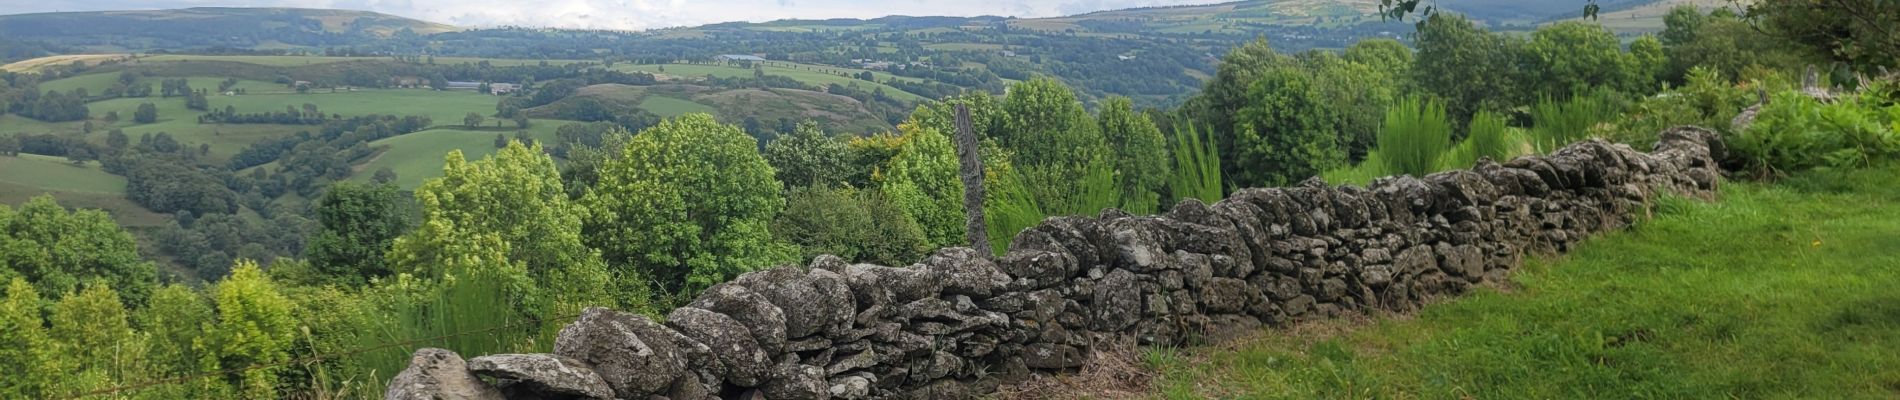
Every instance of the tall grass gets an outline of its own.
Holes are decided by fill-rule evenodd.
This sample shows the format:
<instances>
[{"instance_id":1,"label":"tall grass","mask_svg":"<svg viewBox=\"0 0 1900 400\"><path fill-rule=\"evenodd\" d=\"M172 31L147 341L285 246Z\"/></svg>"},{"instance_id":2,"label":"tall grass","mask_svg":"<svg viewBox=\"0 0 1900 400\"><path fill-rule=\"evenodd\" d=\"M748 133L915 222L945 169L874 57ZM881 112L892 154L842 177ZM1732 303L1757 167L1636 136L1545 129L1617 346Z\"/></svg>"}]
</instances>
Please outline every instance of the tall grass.
<instances>
[{"instance_id":1,"label":"tall grass","mask_svg":"<svg viewBox=\"0 0 1900 400\"><path fill-rule=\"evenodd\" d=\"M1469 124L1465 141L1471 149L1475 161L1479 158L1489 158L1494 161L1501 162L1505 161L1514 154L1506 137L1508 128L1504 116L1489 111L1481 111L1476 113Z\"/></svg>"},{"instance_id":2,"label":"tall grass","mask_svg":"<svg viewBox=\"0 0 1900 400\"><path fill-rule=\"evenodd\" d=\"M416 349L428 347L443 348L468 356L548 350L552 343L536 339L542 335L541 321L532 320L517 311L514 291L519 282L505 271L478 269L446 277L432 286L398 284L386 289L392 292L388 302L378 307L384 317L371 320L367 329L355 338L360 342L350 348L371 348L413 341L417 343L379 349L351 357L354 373L347 376L348 380L364 382L369 392L380 393L383 385L408 365L411 356Z\"/></svg>"},{"instance_id":3,"label":"tall grass","mask_svg":"<svg viewBox=\"0 0 1900 400\"><path fill-rule=\"evenodd\" d=\"M1433 171L1437 164L1437 158L1451 146L1451 126L1446 114L1446 107L1440 102L1409 97L1388 108L1378 139L1378 148L1388 173L1422 176Z\"/></svg>"},{"instance_id":4,"label":"tall grass","mask_svg":"<svg viewBox=\"0 0 1900 400\"><path fill-rule=\"evenodd\" d=\"M1531 131L1536 150L1540 153L1549 153L1567 145L1587 138L1592 127L1618 115L1614 105L1613 93L1606 91L1596 91L1586 94L1582 94L1565 101L1559 101L1547 96L1543 97L1531 110L1532 124Z\"/></svg>"},{"instance_id":5,"label":"tall grass","mask_svg":"<svg viewBox=\"0 0 1900 400\"><path fill-rule=\"evenodd\" d=\"M1466 296L1432 305L1414 316L1373 321L1320 321L1311 329L1261 334L1236 346L1194 350L1177 357L1156 357L1152 363L1161 375L1155 396L1176 399L1230 398L1250 393L1269 393L1288 398L1477 398L1481 399L1766 398L1893 399L1900 376L1900 296L1891 289L1900 285L1900 255L1893 251L1900 222L1900 187L1892 184L1900 169L1891 166L1874 170L1837 169L1799 174L1773 185L1745 182L1723 186L1722 202L1706 203L1676 198L1661 199L1656 216L1632 230L1612 232L1593 239L1561 258L1534 258L1510 279L1510 290L1478 289Z\"/></svg>"},{"instance_id":6,"label":"tall grass","mask_svg":"<svg viewBox=\"0 0 1900 400\"><path fill-rule=\"evenodd\" d=\"M985 221L993 251L1000 255L1007 251L1007 246L1019 232L1040 222L1046 216L1025 184L1024 179L1018 171L1006 164L993 166L987 173L986 181Z\"/></svg>"},{"instance_id":7,"label":"tall grass","mask_svg":"<svg viewBox=\"0 0 1900 400\"><path fill-rule=\"evenodd\" d=\"M1169 186L1175 201L1188 198L1195 198L1210 204L1219 201L1223 196L1223 186L1217 145L1210 137L1206 136L1190 122L1175 128L1172 137L1173 147L1171 151L1174 162L1173 173L1169 181Z\"/></svg>"}]
</instances>

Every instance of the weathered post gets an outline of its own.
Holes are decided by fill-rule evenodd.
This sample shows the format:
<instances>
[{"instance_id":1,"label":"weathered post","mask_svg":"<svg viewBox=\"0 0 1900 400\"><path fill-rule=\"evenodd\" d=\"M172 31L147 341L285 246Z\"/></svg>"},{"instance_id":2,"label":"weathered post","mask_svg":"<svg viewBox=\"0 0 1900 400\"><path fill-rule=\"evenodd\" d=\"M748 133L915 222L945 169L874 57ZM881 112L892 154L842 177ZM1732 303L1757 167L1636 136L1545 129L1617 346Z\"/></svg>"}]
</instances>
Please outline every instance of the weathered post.
<instances>
[{"instance_id":1,"label":"weathered post","mask_svg":"<svg viewBox=\"0 0 1900 400\"><path fill-rule=\"evenodd\" d=\"M983 207L985 198L983 181L984 175L978 140L972 126L970 114L966 105L957 103L955 120L958 152L960 159L960 174L964 189L964 203L966 214L966 235L972 248L978 250L986 256L994 255L988 236Z\"/></svg>"}]
</instances>

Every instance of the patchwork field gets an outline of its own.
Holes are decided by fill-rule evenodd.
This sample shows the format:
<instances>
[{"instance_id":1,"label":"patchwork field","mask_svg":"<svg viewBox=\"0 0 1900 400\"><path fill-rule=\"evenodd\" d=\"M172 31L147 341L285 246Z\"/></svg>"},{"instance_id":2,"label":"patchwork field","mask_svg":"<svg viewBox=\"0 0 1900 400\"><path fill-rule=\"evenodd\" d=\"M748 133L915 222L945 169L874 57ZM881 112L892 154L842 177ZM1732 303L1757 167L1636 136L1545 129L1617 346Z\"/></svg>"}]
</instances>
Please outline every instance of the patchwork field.
<instances>
[{"instance_id":1,"label":"patchwork field","mask_svg":"<svg viewBox=\"0 0 1900 400\"><path fill-rule=\"evenodd\" d=\"M1900 387L1900 291L1900 234L1900 188L1890 184L1900 176L1900 166L1872 170L1801 175L1774 184L1730 183L1717 203L1677 200L1663 202L1657 215L1632 230L1595 239L1566 256L1532 262L1507 284L1428 307L1417 316L1378 316L1372 320L1316 322L1287 331L1264 332L1254 339L1203 349L1149 351L1145 363L1161 375L1151 396L1172 399L1235 398L1786 398L1891 399Z\"/></svg>"},{"instance_id":2,"label":"patchwork field","mask_svg":"<svg viewBox=\"0 0 1900 400\"><path fill-rule=\"evenodd\" d=\"M881 88L890 96L908 102L917 102L925 100L922 96L907 92L888 85L851 78L839 74L858 74L866 70L777 62L769 62L762 68L766 74L784 76L817 86L824 86L832 84L847 85L855 84L866 89ZM749 77L754 74L754 70L733 65L675 64L643 64L639 65L617 65L614 69L624 71L638 71L688 79L709 76L725 78L742 77ZM895 78L910 81L917 81L913 78L896 77L887 73L871 71L876 78L881 81Z\"/></svg>"}]
</instances>

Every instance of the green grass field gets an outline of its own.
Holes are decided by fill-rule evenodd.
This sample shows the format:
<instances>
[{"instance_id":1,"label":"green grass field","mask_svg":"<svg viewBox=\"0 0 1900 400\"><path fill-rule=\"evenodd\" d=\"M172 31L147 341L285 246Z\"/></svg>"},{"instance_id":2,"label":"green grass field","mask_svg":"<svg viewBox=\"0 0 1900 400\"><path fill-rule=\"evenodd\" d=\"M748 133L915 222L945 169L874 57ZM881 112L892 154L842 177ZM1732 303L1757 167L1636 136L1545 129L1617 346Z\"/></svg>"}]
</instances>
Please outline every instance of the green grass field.
<instances>
[{"instance_id":1,"label":"green grass field","mask_svg":"<svg viewBox=\"0 0 1900 400\"><path fill-rule=\"evenodd\" d=\"M198 61L219 61L236 62L279 67L314 65L351 61L374 60L390 60L385 57L339 57L317 56L278 56L214 55L189 55L170 54L139 57L138 62Z\"/></svg>"},{"instance_id":2,"label":"green grass field","mask_svg":"<svg viewBox=\"0 0 1900 400\"><path fill-rule=\"evenodd\" d=\"M109 213L121 224L134 227L147 227L158 226L171 218L167 215L152 212L124 198L126 179L100 170L97 161L84 166L75 166L63 158L23 154L17 157L0 155L0 204L19 205L35 197L46 195L54 196L63 206L75 208L100 209Z\"/></svg>"},{"instance_id":3,"label":"green grass field","mask_svg":"<svg viewBox=\"0 0 1900 400\"><path fill-rule=\"evenodd\" d=\"M674 117L690 113L696 113L717 114L717 110L709 106L687 100L657 95L650 95L640 102L638 107L663 117Z\"/></svg>"},{"instance_id":4,"label":"green grass field","mask_svg":"<svg viewBox=\"0 0 1900 400\"><path fill-rule=\"evenodd\" d=\"M0 181L50 191L121 195L125 193L126 183L124 178L110 174L100 169L97 162L90 162L86 165L75 165L60 157L53 157L28 154L22 154L18 156L0 156L0 171L7 171L0 175Z\"/></svg>"},{"instance_id":5,"label":"green grass field","mask_svg":"<svg viewBox=\"0 0 1900 400\"><path fill-rule=\"evenodd\" d=\"M441 176L445 155L454 150L461 150L468 160L476 160L496 152L495 134L505 134L512 138L516 134L514 130L498 131L439 128L380 140L371 143L371 147L386 147L387 149L359 167L357 172L350 180L365 182L373 177L374 171L388 167L397 174L396 184L403 189L410 190L420 186L426 180ZM528 130L530 136L544 143L551 142L560 121L542 121Z\"/></svg>"},{"instance_id":6,"label":"green grass field","mask_svg":"<svg viewBox=\"0 0 1900 400\"><path fill-rule=\"evenodd\" d=\"M1508 289L1482 289L1462 298L1428 306L1416 316L1381 316L1370 322L1324 321L1208 349L1151 351L1146 359L1162 373L1155 396L1176 399L1229 398L1466 398L1491 399L1600 398L1777 398L1890 399L1900 394L1900 289L1900 193L1900 167L1799 176L1774 184L1730 183L1717 203L1665 200L1656 216L1635 229L1595 238L1567 256L1535 260L1515 275Z\"/></svg>"},{"instance_id":7,"label":"green grass field","mask_svg":"<svg viewBox=\"0 0 1900 400\"><path fill-rule=\"evenodd\" d=\"M56 91L69 92L77 88L85 88L91 95L98 96L118 81L119 73L93 73L40 83L40 90L45 91L51 90ZM247 94L292 93L295 92L286 86L263 81L241 80L236 88L244 89ZM224 78L208 77L186 77L192 89L205 89L215 91ZM139 83L148 83L153 87L156 95L162 79L176 79L172 77L142 77Z\"/></svg>"},{"instance_id":8,"label":"green grass field","mask_svg":"<svg viewBox=\"0 0 1900 400\"><path fill-rule=\"evenodd\" d=\"M866 89L881 88L892 97L907 102L917 102L925 100L922 96L907 92L885 84L870 82L838 75L839 73L856 74L865 71L856 69L777 62L772 62L763 68L766 74L785 76L805 83L821 86L832 84L849 85L854 83ZM749 77L753 75L753 70L734 66L690 64L642 64L640 65L617 65L614 69L624 71L638 71L689 78L696 78L710 75L723 78L740 77ZM886 73L872 71L873 75L881 81L895 77ZM898 77L903 80L914 81L916 79Z\"/></svg>"}]
</instances>

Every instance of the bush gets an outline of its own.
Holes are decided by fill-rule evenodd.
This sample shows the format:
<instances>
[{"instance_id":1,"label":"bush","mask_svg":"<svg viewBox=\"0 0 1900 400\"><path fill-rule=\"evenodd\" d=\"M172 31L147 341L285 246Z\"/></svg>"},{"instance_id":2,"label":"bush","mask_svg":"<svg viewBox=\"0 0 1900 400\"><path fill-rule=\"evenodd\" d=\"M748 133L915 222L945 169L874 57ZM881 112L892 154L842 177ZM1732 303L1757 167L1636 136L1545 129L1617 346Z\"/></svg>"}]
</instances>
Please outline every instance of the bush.
<instances>
[{"instance_id":1,"label":"bush","mask_svg":"<svg viewBox=\"0 0 1900 400\"><path fill-rule=\"evenodd\" d=\"M1435 101L1407 98L1387 110L1383 127L1378 137L1378 150L1382 156L1386 173L1422 176L1434 170L1438 157L1450 147L1451 129L1444 105Z\"/></svg>"},{"instance_id":2,"label":"bush","mask_svg":"<svg viewBox=\"0 0 1900 400\"><path fill-rule=\"evenodd\" d=\"M1612 101L1612 92L1599 91L1586 95L1579 95L1567 101L1560 102L1548 97L1542 98L1531 110L1532 121L1532 137L1538 152L1547 153L1586 138L1593 127L1616 116Z\"/></svg>"},{"instance_id":3,"label":"bush","mask_svg":"<svg viewBox=\"0 0 1900 400\"><path fill-rule=\"evenodd\" d=\"M1862 167L1883 159L1889 159L1900 153L1900 137L1894 133L1900 130L1900 106L1881 105L1877 99L1855 96L1828 105L1795 91L1784 91L1776 94L1757 116L1755 122L1744 131L1729 135L1729 145L1749 170L1759 174L1772 175L1818 168L1843 168Z\"/></svg>"}]
</instances>

